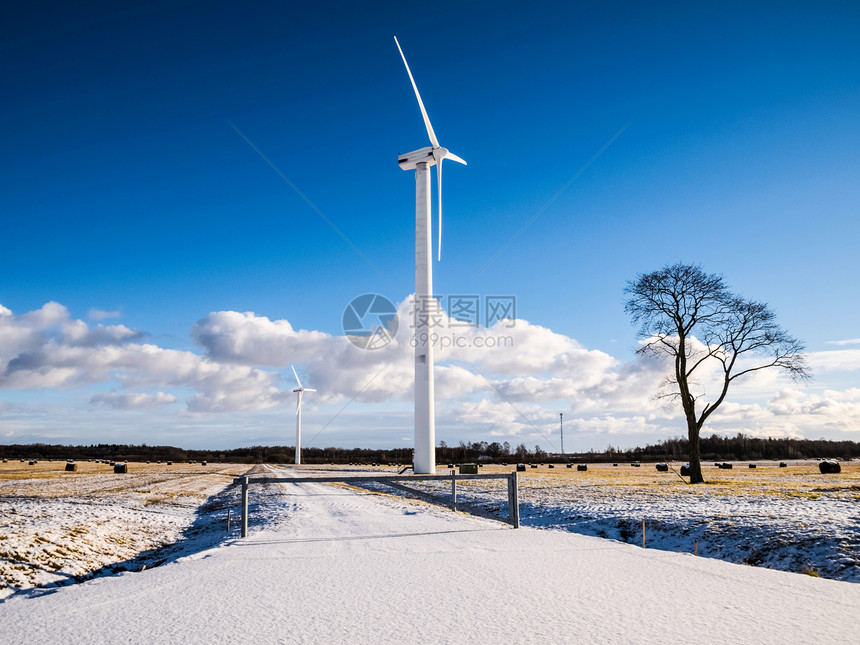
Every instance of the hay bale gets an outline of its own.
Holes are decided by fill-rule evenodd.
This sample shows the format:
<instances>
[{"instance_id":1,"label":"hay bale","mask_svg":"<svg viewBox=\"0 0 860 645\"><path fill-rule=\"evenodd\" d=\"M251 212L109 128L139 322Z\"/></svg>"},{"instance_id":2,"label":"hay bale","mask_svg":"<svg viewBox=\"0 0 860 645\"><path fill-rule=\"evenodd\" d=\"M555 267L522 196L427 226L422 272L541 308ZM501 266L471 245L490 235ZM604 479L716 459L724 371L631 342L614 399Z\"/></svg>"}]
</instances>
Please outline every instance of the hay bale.
<instances>
[{"instance_id":1,"label":"hay bale","mask_svg":"<svg viewBox=\"0 0 860 645\"><path fill-rule=\"evenodd\" d=\"M31 465L36 465L37 462L34 460L30 460L28 463L28 465L33 466Z\"/></svg>"},{"instance_id":2,"label":"hay bale","mask_svg":"<svg viewBox=\"0 0 860 645\"><path fill-rule=\"evenodd\" d=\"M641 466L640 462L636 461L638 462L632 462L631 465L633 467L641 467Z\"/></svg>"},{"instance_id":3,"label":"hay bale","mask_svg":"<svg viewBox=\"0 0 860 645\"><path fill-rule=\"evenodd\" d=\"M724 462L719 465L719 468L724 469L733 469L733 464L728 462Z\"/></svg>"},{"instance_id":4,"label":"hay bale","mask_svg":"<svg viewBox=\"0 0 860 645\"><path fill-rule=\"evenodd\" d=\"M459 474L463 475L468 474L478 474L478 468L477 464L461 464L459 467Z\"/></svg>"},{"instance_id":5,"label":"hay bale","mask_svg":"<svg viewBox=\"0 0 860 645\"><path fill-rule=\"evenodd\" d=\"M748 467L751 469L753 469L757 468L757 465L754 463L750 463Z\"/></svg>"},{"instance_id":6,"label":"hay bale","mask_svg":"<svg viewBox=\"0 0 860 645\"><path fill-rule=\"evenodd\" d=\"M839 463L833 460L828 460L819 462L819 469L822 474L837 474L841 472L841 467Z\"/></svg>"},{"instance_id":7,"label":"hay bale","mask_svg":"<svg viewBox=\"0 0 860 645\"><path fill-rule=\"evenodd\" d=\"M690 474L690 464L686 464L681 466L680 471L680 475L683 476L689 476Z\"/></svg>"},{"instance_id":8,"label":"hay bale","mask_svg":"<svg viewBox=\"0 0 860 645\"><path fill-rule=\"evenodd\" d=\"M565 466L568 468L572 468L573 464L569 463Z\"/></svg>"},{"instance_id":9,"label":"hay bale","mask_svg":"<svg viewBox=\"0 0 860 645\"><path fill-rule=\"evenodd\" d=\"M531 469L532 468L536 468L538 467L537 464L530 464Z\"/></svg>"},{"instance_id":10,"label":"hay bale","mask_svg":"<svg viewBox=\"0 0 860 645\"><path fill-rule=\"evenodd\" d=\"M785 462L780 462L779 465L780 468L784 468L787 467L787 463Z\"/></svg>"},{"instance_id":11,"label":"hay bale","mask_svg":"<svg viewBox=\"0 0 860 645\"><path fill-rule=\"evenodd\" d=\"M456 466L452 463L448 463L450 464L447 464L447 468L450 469L454 469L455 467Z\"/></svg>"},{"instance_id":12,"label":"hay bale","mask_svg":"<svg viewBox=\"0 0 860 645\"><path fill-rule=\"evenodd\" d=\"M69 472L73 472L77 471L77 464L72 462L67 462L65 466L65 471Z\"/></svg>"},{"instance_id":13,"label":"hay bale","mask_svg":"<svg viewBox=\"0 0 860 645\"><path fill-rule=\"evenodd\" d=\"M172 461L167 461L167 465L170 466L172 465Z\"/></svg>"},{"instance_id":14,"label":"hay bale","mask_svg":"<svg viewBox=\"0 0 860 645\"><path fill-rule=\"evenodd\" d=\"M655 466L657 471L662 472L668 472L669 468L667 463L659 463Z\"/></svg>"},{"instance_id":15,"label":"hay bale","mask_svg":"<svg viewBox=\"0 0 860 645\"><path fill-rule=\"evenodd\" d=\"M114 466L114 473L116 474L120 474L127 473L128 471L127 464L125 463L115 463Z\"/></svg>"},{"instance_id":16,"label":"hay bale","mask_svg":"<svg viewBox=\"0 0 860 645\"><path fill-rule=\"evenodd\" d=\"M206 466L207 465L207 461L202 461L201 464L202 466Z\"/></svg>"},{"instance_id":17,"label":"hay bale","mask_svg":"<svg viewBox=\"0 0 860 645\"><path fill-rule=\"evenodd\" d=\"M577 464L577 471L587 471L588 469L587 464Z\"/></svg>"},{"instance_id":18,"label":"hay bale","mask_svg":"<svg viewBox=\"0 0 860 645\"><path fill-rule=\"evenodd\" d=\"M550 464L549 463L548 468L552 468L550 469L554 468L554 464Z\"/></svg>"},{"instance_id":19,"label":"hay bale","mask_svg":"<svg viewBox=\"0 0 860 645\"><path fill-rule=\"evenodd\" d=\"M526 471L526 465L522 463L516 465L516 471L518 472L522 472Z\"/></svg>"}]
</instances>

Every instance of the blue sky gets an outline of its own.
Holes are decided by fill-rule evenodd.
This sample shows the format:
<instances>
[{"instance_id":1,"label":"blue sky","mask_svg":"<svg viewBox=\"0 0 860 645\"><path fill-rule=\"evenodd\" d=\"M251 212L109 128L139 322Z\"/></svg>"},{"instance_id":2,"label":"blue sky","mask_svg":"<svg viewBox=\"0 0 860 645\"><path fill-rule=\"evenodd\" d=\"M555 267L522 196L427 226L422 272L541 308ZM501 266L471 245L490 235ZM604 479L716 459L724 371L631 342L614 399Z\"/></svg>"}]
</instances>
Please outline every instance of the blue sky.
<instances>
[{"instance_id":1,"label":"blue sky","mask_svg":"<svg viewBox=\"0 0 860 645\"><path fill-rule=\"evenodd\" d=\"M292 443L291 361L321 389L317 404L305 408L306 433L320 432L318 445L409 445L408 372L396 368L344 408L375 371L379 358L342 357L341 315L353 296L373 291L401 304L414 290L414 189L412 176L397 167L396 155L428 145L422 121L392 36L402 43L440 141L470 165L446 164L443 258L433 269L438 294L514 295L524 335L505 361L451 355L439 378L451 396L439 403L439 438L554 444L559 410L572 420L565 445L587 448L641 443L684 431L670 411L655 409L649 382L617 386L628 394L608 401L589 389L635 369L635 331L623 312L623 286L638 274L678 260L702 264L746 296L770 302L785 327L806 342L818 378L806 388L780 381L750 384L714 431L860 438L860 399L856 392L860 329L856 286L860 158L860 11L854 3L740 3L719 5L545 2L344 4L180 2L67 4L35 2L9 9L0 29L4 90L0 199L4 233L0 304L9 311L0 339L3 366L20 356L42 357L26 379L6 379L0 392L0 437L5 441L147 441L192 446ZM198 395L229 402L238 378L192 377L175 366L145 367L129 358L110 363L104 342L59 359L78 320L92 335L103 325L118 346L139 356L142 346L213 374L242 367L262 387L222 406L189 404ZM248 140L343 233L342 237L249 145ZM581 350L594 358L593 372L573 367ZM240 323L209 316L220 312L253 312ZM543 351L546 363L516 362L518 357ZM489 380L508 395L457 379ZM51 301L64 309L26 317ZM543 386L567 380L556 399ZM538 388L516 389L524 378L536 378ZM326 335L328 341L292 334L297 330ZM249 333L262 354L246 349ZM191 331L206 329L209 346Z\"/></svg>"}]
</instances>

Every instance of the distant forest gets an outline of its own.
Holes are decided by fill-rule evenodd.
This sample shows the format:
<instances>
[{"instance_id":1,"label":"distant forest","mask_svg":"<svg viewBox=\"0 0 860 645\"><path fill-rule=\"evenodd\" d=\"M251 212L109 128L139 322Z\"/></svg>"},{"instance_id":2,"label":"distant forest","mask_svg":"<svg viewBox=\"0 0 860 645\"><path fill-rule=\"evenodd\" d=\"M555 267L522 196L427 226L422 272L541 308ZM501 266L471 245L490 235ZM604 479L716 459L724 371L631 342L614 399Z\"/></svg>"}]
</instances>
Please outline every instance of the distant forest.
<instances>
[{"instance_id":1,"label":"distant forest","mask_svg":"<svg viewBox=\"0 0 860 645\"><path fill-rule=\"evenodd\" d=\"M63 460L109 459L116 461L199 461L241 463L293 463L295 454L294 446L258 446L228 450L188 450L170 446L102 444L83 446L37 444L0 445L0 458L8 459ZM538 445L531 449L522 444L513 449L509 443L460 442L458 446L450 446L441 441L436 450L437 464L469 462L498 463L522 462L527 463L584 463L638 461L684 461L688 452L688 443L686 439L674 438L651 445L625 450L610 447L601 452L595 451L562 454L545 452ZM700 448L703 461L746 461L814 458L848 460L860 456L860 443L851 441L833 441L821 439L755 438L740 434L733 437L714 436L702 438ZM378 463L408 465L412 463L411 448L381 449L346 449L330 447L326 448L305 448L302 452L303 462L309 464L367 464Z\"/></svg>"}]
</instances>

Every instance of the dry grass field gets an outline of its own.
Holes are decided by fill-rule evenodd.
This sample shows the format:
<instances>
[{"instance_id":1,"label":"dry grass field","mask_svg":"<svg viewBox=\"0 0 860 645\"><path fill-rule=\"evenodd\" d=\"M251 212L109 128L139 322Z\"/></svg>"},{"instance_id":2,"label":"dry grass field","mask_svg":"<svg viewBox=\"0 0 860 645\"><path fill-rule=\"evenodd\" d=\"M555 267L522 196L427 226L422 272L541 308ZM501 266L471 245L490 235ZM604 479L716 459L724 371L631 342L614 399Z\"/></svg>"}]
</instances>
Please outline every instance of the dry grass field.
<instances>
[{"instance_id":1,"label":"dry grass field","mask_svg":"<svg viewBox=\"0 0 860 645\"><path fill-rule=\"evenodd\" d=\"M98 571L120 567L146 553L154 553L198 528L200 508L231 483L233 477L248 471L245 465L160 464L128 463L128 473L116 475L110 465L93 462L77 462L77 472L66 472L66 462L44 461L31 465L26 461L11 460L0 464L0 599L18 590L38 586L55 585L83 579Z\"/></svg>"},{"instance_id":2,"label":"dry grass field","mask_svg":"<svg viewBox=\"0 0 860 645\"><path fill-rule=\"evenodd\" d=\"M731 471L705 464L706 485L690 486L676 474L681 464L672 464L669 472L657 472L653 464L590 464L585 472L560 464L529 467L518 475L521 520L524 526L563 530L641 544L644 530L648 548L690 552L731 561L860 582L860 463L843 463L840 475L821 475L815 461L793 461L781 469L776 462L736 463ZM129 463L127 474L115 474L108 464L80 461L76 472L65 472L65 461L45 461L34 464L11 459L0 465L0 599L22 589L63 584L162 562L166 552L185 542L206 543L199 536L211 534L213 543L224 538L227 508L237 509L236 490L226 491L234 477L250 470L242 464ZM508 513L504 481L472 481L457 484L460 507L502 516ZM296 474L398 472L397 467L288 466ZM447 481L412 485L445 500L451 491ZM481 473L506 474L516 469L514 465L480 467ZM439 464L437 474L448 474L447 464Z\"/></svg>"}]
</instances>

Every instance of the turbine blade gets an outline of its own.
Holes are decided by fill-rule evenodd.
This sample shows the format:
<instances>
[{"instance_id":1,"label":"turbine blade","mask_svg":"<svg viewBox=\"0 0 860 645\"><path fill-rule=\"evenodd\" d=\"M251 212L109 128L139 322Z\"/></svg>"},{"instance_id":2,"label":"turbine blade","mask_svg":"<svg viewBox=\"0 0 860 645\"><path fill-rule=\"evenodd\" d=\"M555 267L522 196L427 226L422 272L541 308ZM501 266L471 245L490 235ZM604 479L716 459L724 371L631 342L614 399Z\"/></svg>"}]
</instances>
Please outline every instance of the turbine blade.
<instances>
[{"instance_id":1,"label":"turbine blade","mask_svg":"<svg viewBox=\"0 0 860 645\"><path fill-rule=\"evenodd\" d=\"M463 165L467 165L467 162L461 158L448 151L444 158L446 158L450 159Z\"/></svg>"},{"instance_id":2,"label":"turbine blade","mask_svg":"<svg viewBox=\"0 0 860 645\"><path fill-rule=\"evenodd\" d=\"M422 100L416 84L403 52L395 35L394 39L400 53L408 74L414 90L425 124L429 137L431 143L434 148L438 148L439 144L431 124Z\"/></svg>"},{"instance_id":3,"label":"turbine blade","mask_svg":"<svg viewBox=\"0 0 860 645\"><path fill-rule=\"evenodd\" d=\"M315 392L319 390L316 389L308 388L303 388L303 391Z\"/></svg>"},{"instance_id":4,"label":"turbine blade","mask_svg":"<svg viewBox=\"0 0 860 645\"><path fill-rule=\"evenodd\" d=\"M437 163L437 181L438 203L438 261L441 261L442 228L442 167L445 156L442 156Z\"/></svg>"},{"instance_id":5,"label":"turbine blade","mask_svg":"<svg viewBox=\"0 0 860 645\"><path fill-rule=\"evenodd\" d=\"M296 411L296 415L297 417L300 411L302 398L302 390L301 390L297 392L297 402Z\"/></svg>"},{"instance_id":6,"label":"turbine blade","mask_svg":"<svg viewBox=\"0 0 860 645\"><path fill-rule=\"evenodd\" d=\"M299 388L302 388L302 385L297 374L295 369L293 365L291 363L291 367L297 382L299 386Z\"/></svg>"}]
</instances>

